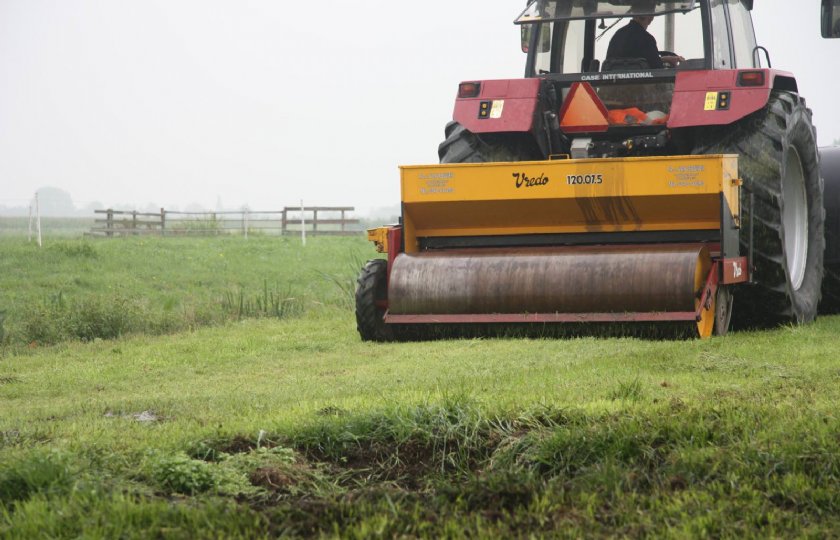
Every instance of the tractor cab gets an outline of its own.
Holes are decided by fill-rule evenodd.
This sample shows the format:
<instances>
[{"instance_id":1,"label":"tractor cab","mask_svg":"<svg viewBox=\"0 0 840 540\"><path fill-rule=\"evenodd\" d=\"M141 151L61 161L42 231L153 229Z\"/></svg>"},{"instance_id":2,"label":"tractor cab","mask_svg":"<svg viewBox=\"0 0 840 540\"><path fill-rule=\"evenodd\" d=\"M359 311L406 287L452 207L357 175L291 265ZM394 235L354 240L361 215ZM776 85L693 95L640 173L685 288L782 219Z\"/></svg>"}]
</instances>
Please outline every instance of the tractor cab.
<instances>
[{"instance_id":1,"label":"tractor cab","mask_svg":"<svg viewBox=\"0 0 840 540\"><path fill-rule=\"evenodd\" d=\"M560 128L565 133L600 133L593 140L619 138L626 148L625 129L635 133L645 132L652 137L641 140L641 147L662 153L665 137L656 138L670 122L676 82L680 73L751 69L769 67L769 58L764 49L757 46L750 13L752 2L747 0L592 0L582 1L560 0L533 0L514 22L521 26L523 52L527 53L526 78L541 78L550 83L548 92L555 93L557 102L579 107L578 112L561 111ZM587 97L569 100L583 83ZM608 144L595 154L612 154L617 150ZM729 107L725 96L714 108Z\"/></svg>"},{"instance_id":2,"label":"tractor cab","mask_svg":"<svg viewBox=\"0 0 840 540\"><path fill-rule=\"evenodd\" d=\"M765 50L757 45L750 13L752 0L696 0L684 1L662 0L603 0L580 2L565 0L533 0L515 20L515 24L522 26L522 51L528 53L526 77L556 74L573 74L640 69L663 69L657 62L631 62L633 55L615 54L608 58L609 46L617 33L633 22L648 18L652 21L644 30L657 41L661 57L682 57L680 62L663 66L682 70L739 69L760 68L763 60L770 64Z\"/></svg>"}]
</instances>

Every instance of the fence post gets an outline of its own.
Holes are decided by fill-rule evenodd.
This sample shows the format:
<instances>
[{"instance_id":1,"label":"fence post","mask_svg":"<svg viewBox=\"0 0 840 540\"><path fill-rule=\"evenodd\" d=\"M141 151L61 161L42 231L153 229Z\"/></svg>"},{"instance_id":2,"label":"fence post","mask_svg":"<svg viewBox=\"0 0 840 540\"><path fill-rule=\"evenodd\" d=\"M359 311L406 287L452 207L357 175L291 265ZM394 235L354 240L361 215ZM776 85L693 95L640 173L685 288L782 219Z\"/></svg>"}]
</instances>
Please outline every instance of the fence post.
<instances>
[{"instance_id":1,"label":"fence post","mask_svg":"<svg viewBox=\"0 0 840 540\"><path fill-rule=\"evenodd\" d=\"M113 237L113 226L114 228L113 219L113 209L109 208L106 214L106 237Z\"/></svg>"},{"instance_id":2,"label":"fence post","mask_svg":"<svg viewBox=\"0 0 840 540\"><path fill-rule=\"evenodd\" d=\"M165 236L166 234L166 216L164 208L160 208L161 230L161 236Z\"/></svg>"},{"instance_id":3,"label":"fence post","mask_svg":"<svg viewBox=\"0 0 840 540\"><path fill-rule=\"evenodd\" d=\"M318 209L314 207L313 212L313 235L314 237L317 233L317 229Z\"/></svg>"},{"instance_id":4,"label":"fence post","mask_svg":"<svg viewBox=\"0 0 840 540\"><path fill-rule=\"evenodd\" d=\"M285 236L287 232L287 213L288 207L284 207L281 213L281 233L280 231L281 236Z\"/></svg>"},{"instance_id":5,"label":"fence post","mask_svg":"<svg viewBox=\"0 0 840 540\"><path fill-rule=\"evenodd\" d=\"M243 230L243 235L244 239L248 240L248 234L249 214L249 210L247 206L243 208L242 224Z\"/></svg>"},{"instance_id":6,"label":"fence post","mask_svg":"<svg viewBox=\"0 0 840 540\"><path fill-rule=\"evenodd\" d=\"M132 214L132 235L136 235L138 234L137 225L137 211L133 209Z\"/></svg>"},{"instance_id":7,"label":"fence post","mask_svg":"<svg viewBox=\"0 0 840 540\"><path fill-rule=\"evenodd\" d=\"M305 246L306 244L306 240L305 217L305 208L302 199L300 203L300 207L301 217L300 216L301 224L301 233L302 245Z\"/></svg>"},{"instance_id":8,"label":"fence post","mask_svg":"<svg viewBox=\"0 0 840 540\"><path fill-rule=\"evenodd\" d=\"M345 211L343 208L341 211L341 224L340 229L343 234L345 231Z\"/></svg>"}]
</instances>

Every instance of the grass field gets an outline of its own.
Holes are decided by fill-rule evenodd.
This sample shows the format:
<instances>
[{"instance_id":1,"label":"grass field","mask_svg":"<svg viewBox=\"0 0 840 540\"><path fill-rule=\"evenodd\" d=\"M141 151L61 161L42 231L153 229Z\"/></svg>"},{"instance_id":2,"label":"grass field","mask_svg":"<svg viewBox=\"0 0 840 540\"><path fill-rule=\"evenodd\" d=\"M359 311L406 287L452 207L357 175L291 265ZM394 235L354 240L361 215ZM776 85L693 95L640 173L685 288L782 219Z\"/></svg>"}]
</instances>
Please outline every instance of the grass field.
<instances>
[{"instance_id":1,"label":"grass field","mask_svg":"<svg viewBox=\"0 0 840 540\"><path fill-rule=\"evenodd\" d=\"M387 344L362 343L356 336L349 290L357 266L373 253L361 239L313 239L304 250L294 240L256 239L60 241L39 252L15 239L1 240L0 309L6 310L6 337L0 364L0 537L191 538L303 536L380 537L832 537L840 535L840 369L837 346L840 318L823 318L814 325L689 342L624 339L526 340L496 339ZM111 338L77 335L83 319L105 329L116 298L139 314ZM49 315L64 320L49 346L32 339L26 321ZM273 311L272 293L295 306Z\"/></svg>"},{"instance_id":2,"label":"grass field","mask_svg":"<svg viewBox=\"0 0 840 540\"><path fill-rule=\"evenodd\" d=\"M109 241L91 241L55 238L49 239L42 250L20 238L0 238L0 313L5 313L5 323L0 324L0 339L12 344L52 344L71 339L113 338L129 333L162 334L256 316L272 316L276 318L299 313L316 305L350 307L355 274L371 251L363 238L323 238L311 240L304 250L297 238L259 237L246 240L239 238L195 238L167 239L138 237Z\"/></svg>"}]
</instances>

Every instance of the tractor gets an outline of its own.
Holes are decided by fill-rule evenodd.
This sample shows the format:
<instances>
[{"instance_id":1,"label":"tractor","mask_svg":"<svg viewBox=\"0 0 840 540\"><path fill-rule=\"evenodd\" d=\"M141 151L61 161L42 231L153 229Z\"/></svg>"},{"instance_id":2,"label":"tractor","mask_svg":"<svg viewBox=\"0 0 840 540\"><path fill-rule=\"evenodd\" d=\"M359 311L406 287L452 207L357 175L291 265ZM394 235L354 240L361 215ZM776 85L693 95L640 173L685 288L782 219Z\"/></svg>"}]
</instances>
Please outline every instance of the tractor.
<instances>
[{"instance_id":1,"label":"tractor","mask_svg":"<svg viewBox=\"0 0 840 540\"><path fill-rule=\"evenodd\" d=\"M641 331L645 336L676 333L702 338L725 334L730 327L757 328L812 321L819 311L835 312L840 304L840 149L819 149L812 117L793 74L772 67L770 51L756 42L751 15L753 0L531 0L514 21L520 26L522 51L526 53L525 78L460 82L453 115L438 150L440 164L401 167L402 216L399 224L368 230L368 237L387 258L368 261L356 281L356 320L362 340L385 341L515 329L569 333ZM822 0L822 37L840 37L840 1ZM630 31L643 38L652 55L626 45Z\"/></svg>"}]
</instances>

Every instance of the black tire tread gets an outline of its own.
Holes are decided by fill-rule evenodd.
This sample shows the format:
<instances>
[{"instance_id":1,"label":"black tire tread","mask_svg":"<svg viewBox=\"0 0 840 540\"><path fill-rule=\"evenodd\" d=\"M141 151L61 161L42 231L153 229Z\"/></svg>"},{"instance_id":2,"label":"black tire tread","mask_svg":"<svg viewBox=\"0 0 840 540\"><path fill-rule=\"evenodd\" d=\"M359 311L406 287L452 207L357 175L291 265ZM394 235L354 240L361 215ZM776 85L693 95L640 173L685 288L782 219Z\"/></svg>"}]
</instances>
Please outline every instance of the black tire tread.
<instances>
[{"instance_id":1,"label":"black tire tread","mask_svg":"<svg viewBox=\"0 0 840 540\"><path fill-rule=\"evenodd\" d=\"M384 311L377 305L377 301L386 299L387 291L386 281L387 271L387 261L380 259L374 259L368 261L362 269L357 281L355 293L355 312L357 324L357 329L363 341L387 342L394 339L393 331L383 320Z\"/></svg>"},{"instance_id":2,"label":"black tire tread","mask_svg":"<svg viewBox=\"0 0 840 540\"><path fill-rule=\"evenodd\" d=\"M438 147L440 163L471 163L527 161L541 158L534 149L525 144L522 139L510 134L477 135L471 132L458 122L452 121L445 126L445 139Z\"/></svg>"},{"instance_id":3,"label":"black tire tread","mask_svg":"<svg viewBox=\"0 0 840 540\"><path fill-rule=\"evenodd\" d=\"M755 285L738 288L732 326L743 328L766 327L780 324L809 322L816 316L822 278L824 211L822 207L823 183L819 170L819 154L810 111L798 95L774 91L764 109L725 129L708 131L698 138L694 154L734 153L739 155L739 171L744 183L742 194L742 252L747 253L749 240L748 229L750 218L747 202L749 193L753 193L754 252L753 257ZM801 287L794 291L790 284L786 262L782 216L784 159L786 149L792 145L799 151L805 176L807 196L809 201L809 248L805 278Z\"/></svg>"}]
</instances>

